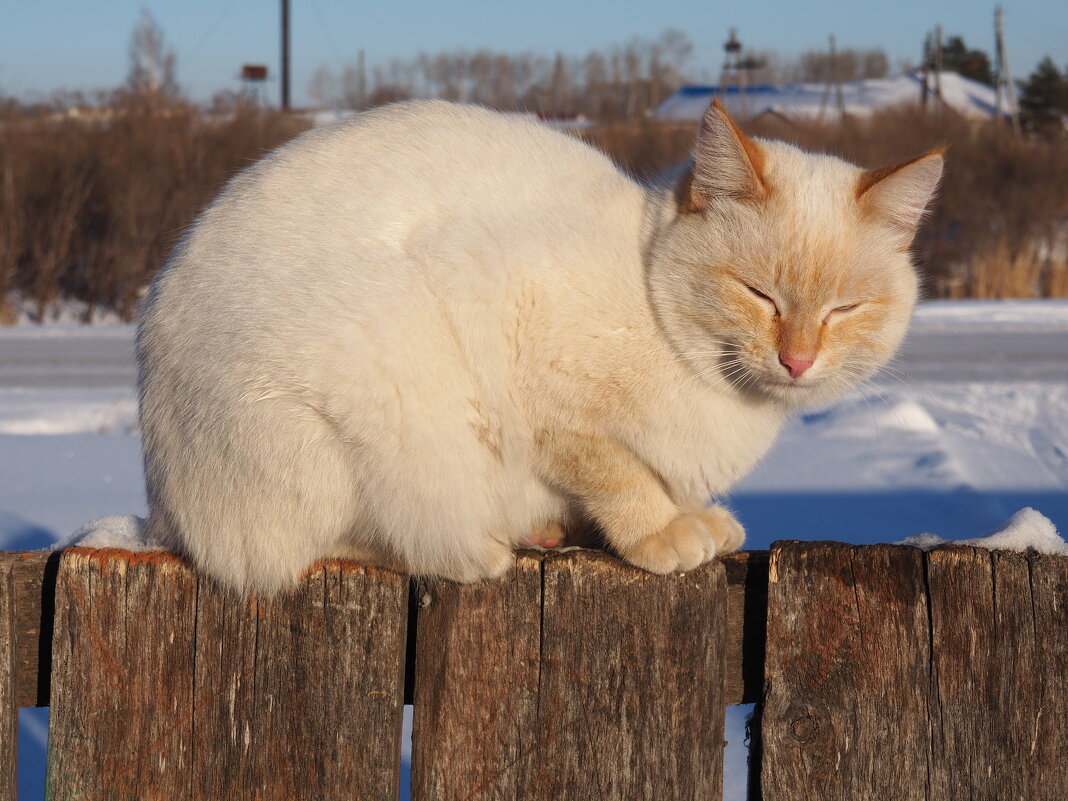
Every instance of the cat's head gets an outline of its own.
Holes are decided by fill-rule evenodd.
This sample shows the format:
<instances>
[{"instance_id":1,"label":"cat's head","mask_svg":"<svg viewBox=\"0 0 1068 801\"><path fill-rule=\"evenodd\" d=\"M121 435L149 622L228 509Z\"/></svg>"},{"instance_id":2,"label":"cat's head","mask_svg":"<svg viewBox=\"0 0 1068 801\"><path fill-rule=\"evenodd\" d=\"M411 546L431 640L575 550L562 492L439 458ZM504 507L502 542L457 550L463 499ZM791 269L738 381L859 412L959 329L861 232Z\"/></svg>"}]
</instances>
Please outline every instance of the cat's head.
<instances>
[{"instance_id":1,"label":"cat's head","mask_svg":"<svg viewBox=\"0 0 1068 801\"><path fill-rule=\"evenodd\" d=\"M919 290L909 251L915 231L941 177L943 161L940 150L886 169L866 171L831 156L809 154L784 143L750 139L743 134L717 102L706 113L698 136L693 168L676 186L674 207L650 250L649 282L654 308L677 354L704 381L737 391L775 399L790 407L825 401L870 376L892 356L903 338Z\"/></svg>"}]
</instances>

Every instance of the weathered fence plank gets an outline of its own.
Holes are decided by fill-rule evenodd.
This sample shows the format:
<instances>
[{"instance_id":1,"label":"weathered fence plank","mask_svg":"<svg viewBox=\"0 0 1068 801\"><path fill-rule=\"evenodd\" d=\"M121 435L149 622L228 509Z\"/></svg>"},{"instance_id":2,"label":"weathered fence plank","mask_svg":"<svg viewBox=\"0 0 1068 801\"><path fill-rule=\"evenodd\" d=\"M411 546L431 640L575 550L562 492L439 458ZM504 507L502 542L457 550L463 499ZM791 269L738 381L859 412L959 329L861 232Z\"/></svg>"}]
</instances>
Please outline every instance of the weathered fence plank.
<instances>
[{"instance_id":1,"label":"weathered fence plank","mask_svg":"<svg viewBox=\"0 0 1068 801\"><path fill-rule=\"evenodd\" d=\"M762 758L761 787L765 801L797 801L807 799L928 799L926 783L928 740L925 705L928 694L927 610L923 589L922 552L913 548L878 546L862 549L831 544L781 545L772 551L769 572L766 690L762 719Z\"/></svg>"},{"instance_id":2,"label":"weathered fence plank","mask_svg":"<svg viewBox=\"0 0 1068 801\"><path fill-rule=\"evenodd\" d=\"M296 592L270 600L234 605L230 596L201 585L201 613L197 622L197 659L196 741L198 755L192 798L244 798L266 801L296 799L396 799L398 791L407 611L407 580L397 574L347 563L328 563L312 571Z\"/></svg>"},{"instance_id":3,"label":"weathered fence plank","mask_svg":"<svg viewBox=\"0 0 1068 801\"><path fill-rule=\"evenodd\" d=\"M14 584L12 576L12 560L10 556L0 554L0 801L17 801L17 721L15 655L15 613Z\"/></svg>"},{"instance_id":4,"label":"weathered fence plank","mask_svg":"<svg viewBox=\"0 0 1068 801\"><path fill-rule=\"evenodd\" d=\"M523 798L518 794L527 782L535 760L541 756L536 739L542 593L541 555L529 552L518 555L514 569L503 579L464 586L447 582L421 582L416 591L419 602L413 735L412 798L439 801L455 799Z\"/></svg>"},{"instance_id":5,"label":"weathered fence plank","mask_svg":"<svg viewBox=\"0 0 1068 801\"><path fill-rule=\"evenodd\" d=\"M723 664L725 651L726 587L722 565L711 564L682 576L653 577L596 551L521 556L514 572L504 581L467 587L439 581L428 586L429 603L420 610L413 752L413 798L418 800L591 798L612 799L672 798L716 799L721 796L723 743ZM463 715L461 725L448 716Z\"/></svg>"},{"instance_id":6,"label":"weathered fence plank","mask_svg":"<svg viewBox=\"0 0 1068 801\"><path fill-rule=\"evenodd\" d=\"M1068 797L1068 732L1065 728L1068 704L1068 606L1068 560L1026 556L1016 553L955 549L934 551L927 556L931 619L933 693L932 697L933 761L940 769L932 771L932 797L1040 801L1062 801ZM1055 585L1033 593L1032 571Z\"/></svg>"},{"instance_id":7,"label":"weathered fence plank","mask_svg":"<svg viewBox=\"0 0 1068 801\"><path fill-rule=\"evenodd\" d=\"M51 653L55 600L55 582L60 559L59 552L11 552L13 580L15 584L15 642L16 698L19 707L39 707L49 705L49 686L51 666Z\"/></svg>"},{"instance_id":8,"label":"weathered fence plank","mask_svg":"<svg viewBox=\"0 0 1068 801\"><path fill-rule=\"evenodd\" d=\"M397 792L408 580L396 574L344 564L328 564L314 570L294 593L266 602L239 598L198 580L184 564L170 555L75 549L64 554L57 583L48 789L52 799L273 799L395 799Z\"/></svg>"},{"instance_id":9,"label":"weathered fence plank","mask_svg":"<svg viewBox=\"0 0 1068 801\"><path fill-rule=\"evenodd\" d=\"M84 551L75 549L64 554L57 583L57 604L53 650L53 680L48 769L49 797L55 801L93 799L179 799L187 796L191 755L194 634L196 580L178 559L164 554L135 555L120 551Z\"/></svg>"},{"instance_id":10,"label":"weathered fence plank","mask_svg":"<svg viewBox=\"0 0 1068 801\"><path fill-rule=\"evenodd\" d=\"M1065 757L1068 752L1068 558L1041 557L1029 559L1031 597L1037 656L1033 668L1036 677L1041 679L1041 687L1033 699L1038 711L1035 725L1028 737L1024 734L1031 774L1035 776L1046 766L1054 766L1060 773L1059 781L1049 777L1050 792L1059 793L1061 799L1068 797L1068 768ZM1033 798L1042 798L1037 791Z\"/></svg>"},{"instance_id":11,"label":"weathered fence plank","mask_svg":"<svg viewBox=\"0 0 1068 801\"><path fill-rule=\"evenodd\" d=\"M851 799L900 799L998 801L1009 799L1062 799L1068 796L1068 763L1048 755L1067 752L1064 685L1068 674L1068 560L953 548L924 553L895 545L859 547L825 543L781 543L772 550L770 571L761 783L764 801L795 801L800 798ZM1050 642L1043 644L1038 626L1043 625Z\"/></svg>"}]
</instances>

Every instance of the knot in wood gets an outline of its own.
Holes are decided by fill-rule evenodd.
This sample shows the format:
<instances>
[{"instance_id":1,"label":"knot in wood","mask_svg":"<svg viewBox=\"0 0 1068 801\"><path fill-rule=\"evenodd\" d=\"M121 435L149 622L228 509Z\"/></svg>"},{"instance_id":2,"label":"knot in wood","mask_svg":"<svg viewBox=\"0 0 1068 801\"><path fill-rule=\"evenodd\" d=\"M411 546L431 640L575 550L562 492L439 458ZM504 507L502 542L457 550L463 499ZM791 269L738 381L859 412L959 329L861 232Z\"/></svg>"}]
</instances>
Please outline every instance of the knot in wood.
<instances>
[{"instance_id":1,"label":"knot in wood","mask_svg":"<svg viewBox=\"0 0 1068 801\"><path fill-rule=\"evenodd\" d=\"M804 743L808 743L816 739L819 731L819 722L813 716L806 714L802 714L791 721L791 730L793 735L798 742Z\"/></svg>"}]
</instances>

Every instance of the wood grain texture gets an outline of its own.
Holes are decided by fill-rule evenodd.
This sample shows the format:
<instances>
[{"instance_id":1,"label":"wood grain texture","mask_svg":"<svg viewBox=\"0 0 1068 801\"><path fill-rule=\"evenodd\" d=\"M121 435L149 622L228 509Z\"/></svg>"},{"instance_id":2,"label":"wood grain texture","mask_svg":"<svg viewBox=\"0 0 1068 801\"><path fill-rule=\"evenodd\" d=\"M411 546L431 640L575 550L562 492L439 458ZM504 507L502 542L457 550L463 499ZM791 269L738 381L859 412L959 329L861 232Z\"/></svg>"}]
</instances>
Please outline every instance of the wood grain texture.
<instances>
[{"instance_id":1,"label":"wood grain texture","mask_svg":"<svg viewBox=\"0 0 1068 801\"><path fill-rule=\"evenodd\" d=\"M1068 796L1064 692L1068 666L1068 559L997 553L968 548L942 548L928 554L900 546L857 547L830 543L780 543L773 547L769 572L769 604L761 779L764 801L794 801L801 798L1005 801L1009 799L1062 799Z\"/></svg>"},{"instance_id":2,"label":"wood grain texture","mask_svg":"<svg viewBox=\"0 0 1068 801\"><path fill-rule=\"evenodd\" d=\"M90 799L175 799L187 797L191 762L194 631L196 581L180 560L165 554L134 555L119 551L91 551L76 549L64 553L57 582L57 603L53 649L53 682L48 765L48 796L56 801Z\"/></svg>"},{"instance_id":3,"label":"wood grain texture","mask_svg":"<svg viewBox=\"0 0 1068 801\"><path fill-rule=\"evenodd\" d=\"M928 586L930 597L934 692L932 698L933 760L942 770L932 771L932 797L1040 801L1062 801L1068 797L1068 713L1068 577L1068 559L969 549L939 549L928 554Z\"/></svg>"},{"instance_id":4,"label":"wood grain texture","mask_svg":"<svg viewBox=\"0 0 1068 801\"><path fill-rule=\"evenodd\" d=\"M197 621L197 660L196 741L198 753L212 755L198 760L193 798L244 798L268 801L291 799L395 799L398 793L407 611L407 578L393 573L346 563L327 563L311 571L294 594L237 605L230 595L201 586L202 612Z\"/></svg>"},{"instance_id":5,"label":"wood grain texture","mask_svg":"<svg viewBox=\"0 0 1068 801\"><path fill-rule=\"evenodd\" d=\"M12 566L13 557L0 553L0 801L17 801L17 740L18 734L16 697L15 646L15 605Z\"/></svg>"},{"instance_id":6,"label":"wood grain texture","mask_svg":"<svg viewBox=\"0 0 1068 801\"><path fill-rule=\"evenodd\" d=\"M1032 702L1037 711L1031 728L1022 732L1027 762L1031 767L1029 779L1034 793L1031 798L1048 799L1068 797L1068 717L1068 558L1043 556L1029 559L1030 581L1035 639L1035 655L1034 674L1039 681ZM1036 768L1041 766L1053 766L1041 776Z\"/></svg>"},{"instance_id":7,"label":"wood grain texture","mask_svg":"<svg viewBox=\"0 0 1068 801\"><path fill-rule=\"evenodd\" d=\"M595 551L575 551L532 557L522 554L508 580L469 588L438 581L429 587L429 604L420 612L416 694L416 740L413 744L413 799L596 799L719 799L722 791L723 719L723 662L725 650L726 590L722 565L714 563L682 576L652 576ZM463 726L448 717L463 714Z\"/></svg>"},{"instance_id":8,"label":"wood grain texture","mask_svg":"<svg viewBox=\"0 0 1068 801\"><path fill-rule=\"evenodd\" d=\"M536 732L541 641L541 555L533 552L519 553L512 571L500 580L463 585L445 581L419 582L416 592L419 601L413 731L412 798L428 800L521 798L517 794L527 783L539 754Z\"/></svg>"},{"instance_id":9,"label":"wood grain texture","mask_svg":"<svg viewBox=\"0 0 1068 801\"><path fill-rule=\"evenodd\" d=\"M725 704L760 703L763 695L767 613L768 567L769 555L768 551L738 551L720 557L725 569L727 588L727 619L725 669Z\"/></svg>"},{"instance_id":10,"label":"wood grain texture","mask_svg":"<svg viewBox=\"0 0 1068 801\"><path fill-rule=\"evenodd\" d=\"M48 781L51 799L256 799L395 799L397 794L408 580L395 574L347 564L327 564L314 569L294 592L268 601L237 597L201 581L179 560L169 555L75 549L65 552L58 574Z\"/></svg>"},{"instance_id":11,"label":"wood grain texture","mask_svg":"<svg viewBox=\"0 0 1068 801\"><path fill-rule=\"evenodd\" d=\"M14 574L16 605L16 694L19 707L48 706L55 583L60 554L39 552L1 552L15 563ZM767 550L727 554L721 558L727 572L728 598L728 631L726 677L726 700L728 704L760 702L763 689L763 660L767 597ZM407 676L414 672L410 664Z\"/></svg>"},{"instance_id":12,"label":"wood grain texture","mask_svg":"<svg viewBox=\"0 0 1068 801\"><path fill-rule=\"evenodd\" d=\"M53 620L55 604L55 584L60 558L58 552L10 552L15 593L15 645L16 694L18 707L40 707L49 705L49 690Z\"/></svg>"}]
</instances>

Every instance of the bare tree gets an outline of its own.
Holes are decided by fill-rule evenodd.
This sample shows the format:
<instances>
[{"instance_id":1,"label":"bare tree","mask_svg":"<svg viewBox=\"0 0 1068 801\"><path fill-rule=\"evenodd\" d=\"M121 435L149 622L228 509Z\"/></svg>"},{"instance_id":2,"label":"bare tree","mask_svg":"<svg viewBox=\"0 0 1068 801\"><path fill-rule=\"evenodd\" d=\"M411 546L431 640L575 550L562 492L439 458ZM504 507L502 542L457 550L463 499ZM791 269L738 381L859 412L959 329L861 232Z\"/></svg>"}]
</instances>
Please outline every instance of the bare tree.
<instances>
[{"instance_id":1,"label":"bare tree","mask_svg":"<svg viewBox=\"0 0 1068 801\"><path fill-rule=\"evenodd\" d=\"M662 32L654 44L658 60L661 65L661 79L666 87L673 91L681 84L694 48L692 41L681 30L670 28Z\"/></svg>"},{"instance_id":2,"label":"bare tree","mask_svg":"<svg viewBox=\"0 0 1068 801\"><path fill-rule=\"evenodd\" d=\"M313 75L309 83L308 93L316 107L321 108L333 107L338 99L338 82L332 71L325 65L320 65Z\"/></svg>"},{"instance_id":3,"label":"bare tree","mask_svg":"<svg viewBox=\"0 0 1068 801\"><path fill-rule=\"evenodd\" d=\"M825 82L835 79L842 81L852 81L870 78L881 78L886 76L889 70L889 63L885 52L879 49L866 50L846 49L837 52L833 59L828 51L809 51L801 55L797 79L806 82Z\"/></svg>"},{"instance_id":4,"label":"bare tree","mask_svg":"<svg viewBox=\"0 0 1068 801\"><path fill-rule=\"evenodd\" d=\"M681 85L694 46L683 32L669 28L654 40L634 39L624 47L605 52L594 50L579 59L560 54L551 59L534 53L507 54L483 50L472 53L456 51L433 54L421 53L412 60L395 60L371 69L369 105L402 97L434 97L475 103L506 110L539 110L555 114L586 114L602 119L632 118L643 115ZM342 73L340 94L344 103L356 107L350 85L356 72L351 66Z\"/></svg>"},{"instance_id":5,"label":"bare tree","mask_svg":"<svg viewBox=\"0 0 1068 801\"><path fill-rule=\"evenodd\" d=\"M571 67L563 55L558 53L555 57L544 109L554 114L566 115L575 113L574 94L574 86Z\"/></svg>"},{"instance_id":6,"label":"bare tree","mask_svg":"<svg viewBox=\"0 0 1068 801\"><path fill-rule=\"evenodd\" d=\"M134 95L153 101L172 100L180 96L175 74L175 55L173 49L166 46L163 32L153 16L147 9L142 8L140 18L131 35L129 46L130 65L127 80L127 87Z\"/></svg>"}]
</instances>

